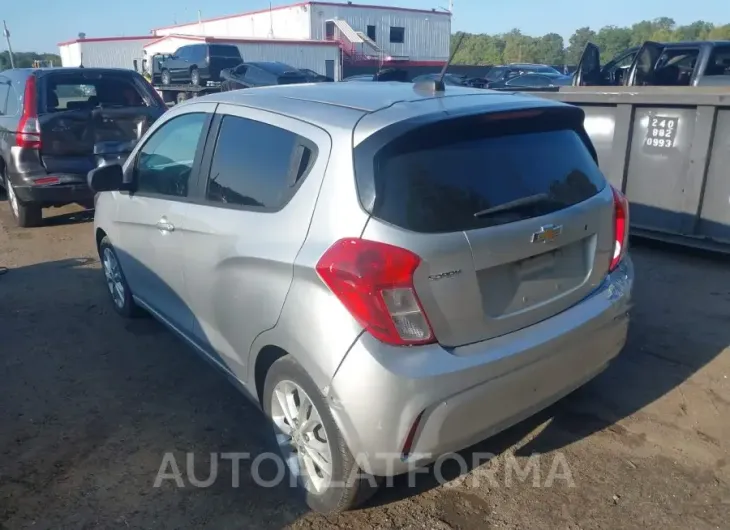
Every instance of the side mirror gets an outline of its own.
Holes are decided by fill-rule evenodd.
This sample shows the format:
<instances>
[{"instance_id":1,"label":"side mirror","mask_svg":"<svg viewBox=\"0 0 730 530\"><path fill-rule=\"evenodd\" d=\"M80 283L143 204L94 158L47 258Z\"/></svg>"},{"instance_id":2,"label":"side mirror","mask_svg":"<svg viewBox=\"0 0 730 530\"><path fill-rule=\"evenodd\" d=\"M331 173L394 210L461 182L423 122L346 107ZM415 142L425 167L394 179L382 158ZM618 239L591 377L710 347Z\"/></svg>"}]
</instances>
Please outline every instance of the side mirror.
<instances>
[{"instance_id":1,"label":"side mirror","mask_svg":"<svg viewBox=\"0 0 730 530\"><path fill-rule=\"evenodd\" d=\"M117 163L102 166L90 171L87 177L87 181L90 188L96 193L108 191L118 191L125 187L123 181L123 173L122 166Z\"/></svg>"}]
</instances>

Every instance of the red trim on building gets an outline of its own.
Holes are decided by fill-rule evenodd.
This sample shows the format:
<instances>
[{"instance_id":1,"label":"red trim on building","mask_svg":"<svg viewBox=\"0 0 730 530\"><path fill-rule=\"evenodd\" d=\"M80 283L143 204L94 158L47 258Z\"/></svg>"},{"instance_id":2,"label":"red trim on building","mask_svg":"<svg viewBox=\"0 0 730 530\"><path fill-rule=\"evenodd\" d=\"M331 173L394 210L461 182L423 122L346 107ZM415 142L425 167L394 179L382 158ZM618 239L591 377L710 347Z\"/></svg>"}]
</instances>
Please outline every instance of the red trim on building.
<instances>
[{"instance_id":1,"label":"red trim on building","mask_svg":"<svg viewBox=\"0 0 730 530\"><path fill-rule=\"evenodd\" d=\"M86 38L84 39L76 39L63 42L57 44L59 47L76 43L85 42L102 42L123 41L144 40L153 39L157 39L160 37L152 35L147 36L139 36L117 37Z\"/></svg>"},{"instance_id":2,"label":"red trim on building","mask_svg":"<svg viewBox=\"0 0 730 530\"><path fill-rule=\"evenodd\" d=\"M264 9L223 16L200 20L204 23L225 20L286 9L310 5L317 5L350 8L361 8L380 9L393 11L419 13L435 15L442 15L451 16L450 12L446 11L409 8L376 5L354 4L344 4L332 2L326 2L313 1L309 2L301 2L293 4L272 7L271 9ZM192 21L187 23L154 28L152 32L197 24L199 21Z\"/></svg>"},{"instance_id":3,"label":"red trim on building","mask_svg":"<svg viewBox=\"0 0 730 530\"><path fill-rule=\"evenodd\" d=\"M145 48L169 38L174 38L191 41L209 43L230 43L253 44L275 44L298 45L305 45L326 46L339 47L339 43L335 41L302 40L284 39L239 38L209 37L186 35L179 35L173 34L160 37L144 46Z\"/></svg>"}]
</instances>

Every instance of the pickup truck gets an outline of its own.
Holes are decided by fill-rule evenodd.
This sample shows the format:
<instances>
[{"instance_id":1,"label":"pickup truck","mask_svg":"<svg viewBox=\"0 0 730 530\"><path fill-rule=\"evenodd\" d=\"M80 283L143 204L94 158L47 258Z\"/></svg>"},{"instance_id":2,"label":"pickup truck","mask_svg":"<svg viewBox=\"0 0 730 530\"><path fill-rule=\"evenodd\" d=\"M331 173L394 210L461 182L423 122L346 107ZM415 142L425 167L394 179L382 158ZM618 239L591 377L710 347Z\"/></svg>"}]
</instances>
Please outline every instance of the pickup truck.
<instances>
[{"instance_id":1,"label":"pickup truck","mask_svg":"<svg viewBox=\"0 0 730 530\"><path fill-rule=\"evenodd\" d=\"M573 86L730 86L730 41L673 42L665 43L647 41L641 46L628 49L620 53L605 65L601 67L599 47L592 43L588 43L584 51L573 79Z\"/></svg>"}]
</instances>

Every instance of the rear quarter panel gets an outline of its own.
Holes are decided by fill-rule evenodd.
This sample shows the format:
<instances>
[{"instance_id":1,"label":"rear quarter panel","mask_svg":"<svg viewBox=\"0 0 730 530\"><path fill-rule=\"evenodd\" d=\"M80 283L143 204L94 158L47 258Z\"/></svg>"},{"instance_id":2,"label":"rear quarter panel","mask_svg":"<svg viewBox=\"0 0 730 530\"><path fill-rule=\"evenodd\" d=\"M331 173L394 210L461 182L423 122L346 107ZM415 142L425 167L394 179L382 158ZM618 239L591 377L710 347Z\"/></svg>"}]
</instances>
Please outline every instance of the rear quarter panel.
<instances>
[{"instance_id":1,"label":"rear quarter panel","mask_svg":"<svg viewBox=\"0 0 730 530\"><path fill-rule=\"evenodd\" d=\"M320 389L326 389L343 359L362 331L362 327L357 323L321 280L316 271L316 263L331 244L340 238L361 236L369 215L358 205L352 168L352 131L346 128L338 131L330 130L332 148L327 167L313 214L306 239L294 262L292 282L281 314L275 327L259 335L253 345L249 366L254 368L259 352L267 345L277 346L291 354L307 372ZM255 389L254 373L252 368L249 373L249 384Z\"/></svg>"}]
</instances>

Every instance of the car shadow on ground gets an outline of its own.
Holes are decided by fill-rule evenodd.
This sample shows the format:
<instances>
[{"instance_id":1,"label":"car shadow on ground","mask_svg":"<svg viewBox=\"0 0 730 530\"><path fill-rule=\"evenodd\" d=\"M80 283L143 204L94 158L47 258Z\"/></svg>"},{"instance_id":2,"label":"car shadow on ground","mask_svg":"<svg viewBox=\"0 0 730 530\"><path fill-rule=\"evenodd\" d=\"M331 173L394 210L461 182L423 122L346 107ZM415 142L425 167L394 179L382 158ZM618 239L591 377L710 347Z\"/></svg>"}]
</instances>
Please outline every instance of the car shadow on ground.
<instances>
[{"instance_id":1,"label":"car shadow on ground","mask_svg":"<svg viewBox=\"0 0 730 530\"><path fill-rule=\"evenodd\" d=\"M120 520L132 526L149 525L140 506L154 504L170 526L186 527L190 521L216 521L215 527L248 526L279 528L299 518L308 509L293 499L287 482L263 488L255 477L273 480L278 472L259 457L271 453L270 428L259 411L161 325L150 318L124 321L113 311L97 259L79 259L43 263L11 270L0 278L0 335L6 383L0 386L0 402L10 404L0 410L0 457L4 480L0 487L0 522L14 527L29 517L57 524L68 521L68 502L76 506L75 521L95 520L98 525ZM438 471L447 480L473 469L474 454L500 455L542 424L548 424L516 452L523 455L557 450L615 424L673 390L730 344L730 325L711 309L721 303L730 306L730 275L723 259L687 255L686 250L634 245L637 274L633 320L626 350L606 372L556 405L490 439L461 452L468 468L450 462ZM420 474L414 486L403 476L377 494L366 506L385 504L421 493L438 485L440 476ZM704 285L716 285L716 289L700 292L685 279L693 274L697 260L703 260ZM698 335L696 313L706 311L706 319L719 321ZM222 452L242 455L237 475L231 460L219 458ZM661 264L671 258L672 269ZM685 304L692 298L700 307ZM211 484L201 486L213 474Z\"/></svg>"},{"instance_id":2,"label":"car shadow on ground","mask_svg":"<svg viewBox=\"0 0 730 530\"><path fill-rule=\"evenodd\" d=\"M68 213L55 214L53 208L44 210L43 226L53 226L68 225L92 222L94 218L94 209L85 209Z\"/></svg>"}]
</instances>

